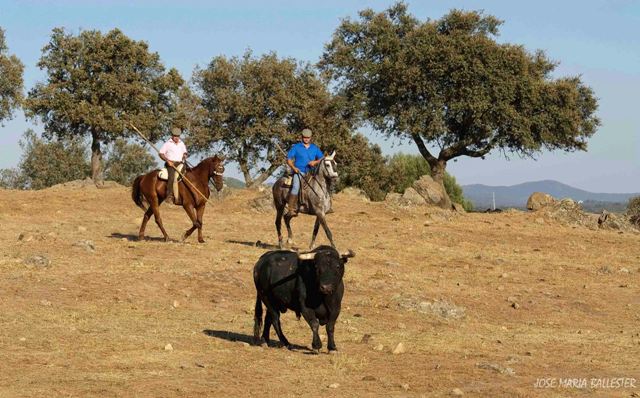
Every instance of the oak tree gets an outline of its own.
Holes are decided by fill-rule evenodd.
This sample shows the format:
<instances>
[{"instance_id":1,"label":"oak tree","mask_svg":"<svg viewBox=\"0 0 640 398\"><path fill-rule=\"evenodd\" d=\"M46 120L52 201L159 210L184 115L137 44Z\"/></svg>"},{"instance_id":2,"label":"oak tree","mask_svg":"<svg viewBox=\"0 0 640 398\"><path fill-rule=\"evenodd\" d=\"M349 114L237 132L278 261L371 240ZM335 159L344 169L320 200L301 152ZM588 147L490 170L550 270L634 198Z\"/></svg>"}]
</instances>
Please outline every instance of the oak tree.
<instances>
[{"instance_id":1,"label":"oak tree","mask_svg":"<svg viewBox=\"0 0 640 398\"><path fill-rule=\"evenodd\" d=\"M429 164L434 179L443 186L447 162L459 156L483 157L493 150L525 156L534 156L544 150L586 151L588 138L596 132L599 122L596 116L597 101L592 90L577 76L554 78L552 74L556 66L542 51L530 52L520 45L495 42L501 20L481 12L453 10L440 19L421 21L409 14L405 4L398 3L384 12L377 13L369 9L360 12L358 20L344 19L327 45L319 66L332 81L339 92L349 99L352 113L385 135L415 142L421 154ZM442 206L451 206L447 199Z\"/></svg>"}]
</instances>

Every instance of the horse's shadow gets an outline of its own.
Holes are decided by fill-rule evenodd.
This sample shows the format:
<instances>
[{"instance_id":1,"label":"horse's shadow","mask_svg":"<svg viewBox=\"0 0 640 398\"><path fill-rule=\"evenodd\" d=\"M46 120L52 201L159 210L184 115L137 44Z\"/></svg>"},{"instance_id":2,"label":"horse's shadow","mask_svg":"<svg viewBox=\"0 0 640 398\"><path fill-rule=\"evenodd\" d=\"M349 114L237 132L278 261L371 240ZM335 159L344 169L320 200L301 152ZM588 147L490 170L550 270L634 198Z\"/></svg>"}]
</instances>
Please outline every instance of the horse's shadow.
<instances>
[{"instance_id":1,"label":"horse's shadow","mask_svg":"<svg viewBox=\"0 0 640 398\"><path fill-rule=\"evenodd\" d=\"M227 240L224 242L229 243L238 244L251 247L257 247L266 249L277 250L279 249L279 246L262 242L259 240L255 242L244 241L234 240Z\"/></svg>"},{"instance_id":2,"label":"horse's shadow","mask_svg":"<svg viewBox=\"0 0 640 398\"><path fill-rule=\"evenodd\" d=\"M253 337L248 335L229 331L205 329L203 333L208 336L225 340L232 342L239 342L246 343L251 345L255 344ZM292 344L291 347L294 350L308 351L313 352L308 347ZM274 343L272 340L269 346L272 347L280 347L279 343Z\"/></svg>"},{"instance_id":3,"label":"horse's shadow","mask_svg":"<svg viewBox=\"0 0 640 398\"><path fill-rule=\"evenodd\" d=\"M107 238L120 239L125 239L128 241L139 241L138 236L133 234L124 234L116 232L110 234ZM164 238L162 237L145 237L144 240L147 241L151 241L164 242Z\"/></svg>"}]
</instances>

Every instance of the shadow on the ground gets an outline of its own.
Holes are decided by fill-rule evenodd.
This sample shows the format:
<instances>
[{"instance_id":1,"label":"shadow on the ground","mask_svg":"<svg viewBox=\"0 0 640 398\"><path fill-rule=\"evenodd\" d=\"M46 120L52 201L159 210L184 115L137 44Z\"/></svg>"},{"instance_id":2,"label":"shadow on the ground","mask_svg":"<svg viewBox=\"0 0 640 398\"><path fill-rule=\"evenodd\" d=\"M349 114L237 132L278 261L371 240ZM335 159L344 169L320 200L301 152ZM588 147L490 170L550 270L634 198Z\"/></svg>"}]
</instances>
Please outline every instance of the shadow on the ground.
<instances>
[{"instance_id":1,"label":"shadow on the ground","mask_svg":"<svg viewBox=\"0 0 640 398\"><path fill-rule=\"evenodd\" d=\"M248 335L229 331L205 329L203 333L208 336L217 338L225 340L232 342L241 342L249 344L254 346L254 341L253 336ZM313 353L308 347L294 344L291 344L291 350L302 351ZM282 347L280 343L276 341L271 340L269 347Z\"/></svg>"},{"instance_id":2,"label":"shadow on the ground","mask_svg":"<svg viewBox=\"0 0 640 398\"><path fill-rule=\"evenodd\" d=\"M139 241L137 235L131 234L124 234L116 232L115 232L108 236L108 238L121 239L126 239L129 241ZM164 238L162 237L149 237L145 236L144 241L163 242L164 242ZM170 238L170 242L178 242L178 241L171 239Z\"/></svg>"}]
</instances>

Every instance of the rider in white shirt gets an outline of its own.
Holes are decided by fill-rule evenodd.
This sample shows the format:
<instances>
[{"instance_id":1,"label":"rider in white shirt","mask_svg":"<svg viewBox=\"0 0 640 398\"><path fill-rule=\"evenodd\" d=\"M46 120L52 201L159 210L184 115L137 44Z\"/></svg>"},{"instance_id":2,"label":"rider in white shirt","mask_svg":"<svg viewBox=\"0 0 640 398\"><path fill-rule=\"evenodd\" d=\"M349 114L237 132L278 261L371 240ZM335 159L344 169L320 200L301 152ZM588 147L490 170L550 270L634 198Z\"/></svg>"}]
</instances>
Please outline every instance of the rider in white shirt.
<instances>
[{"instance_id":1,"label":"rider in white shirt","mask_svg":"<svg viewBox=\"0 0 640 398\"><path fill-rule=\"evenodd\" d=\"M179 191L178 190L178 182L176 176L176 169L182 171L184 162L187 157L188 153L184 142L180 140L181 129L174 127L171 131L171 138L163 144L160 150L160 158L165 161L165 166L168 170L167 195L165 200L169 201L170 200L177 205L181 204Z\"/></svg>"}]
</instances>

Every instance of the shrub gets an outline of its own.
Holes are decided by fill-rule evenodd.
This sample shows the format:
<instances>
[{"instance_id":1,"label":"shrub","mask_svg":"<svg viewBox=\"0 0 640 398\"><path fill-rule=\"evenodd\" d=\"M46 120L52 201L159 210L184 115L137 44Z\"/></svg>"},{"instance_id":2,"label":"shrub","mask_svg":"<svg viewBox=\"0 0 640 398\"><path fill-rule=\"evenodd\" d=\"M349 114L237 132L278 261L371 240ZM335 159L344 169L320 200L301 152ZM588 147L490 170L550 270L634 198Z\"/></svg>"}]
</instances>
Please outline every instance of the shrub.
<instances>
[{"instance_id":1,"label":"shrub","mask_svg":"<svg viewBox=\"0 0 640 398\"><path fill-rule=\"evenodd\" d=\"M631 223L640 228L640 196L629 199L627 207L627 215Z\"/></svg>"},{"instance_id":2,"label":"shrub","mask_svg":"<svg viewBox=\"0 0 640 398\"><path fill-rule=\"evenodd\" d=\"M123 139L117 139L109 148L107 152L107 159L105 165L105 176L107 180L115 181L123 185L130 186L133 179L139 175L144 173L157 166L156 159L145 147L135 143L129 143Z\"/></svg>"},{"instance_id":3,"label":"shrub","mask_svg":"<svg viewBox=\"0 0 640 398\"><path fill-rule=\"evenodd\" d=\"M20 161L15 179L20 186L15 188L34 189L41 189L73 180L86 178L90 173L90 168L84 140L78 139L69 139L65 140L57 139L49 140L39 137L34 131L29 129L24 133L20 143L23 153Z\"/></svg>"}]
</instances>

